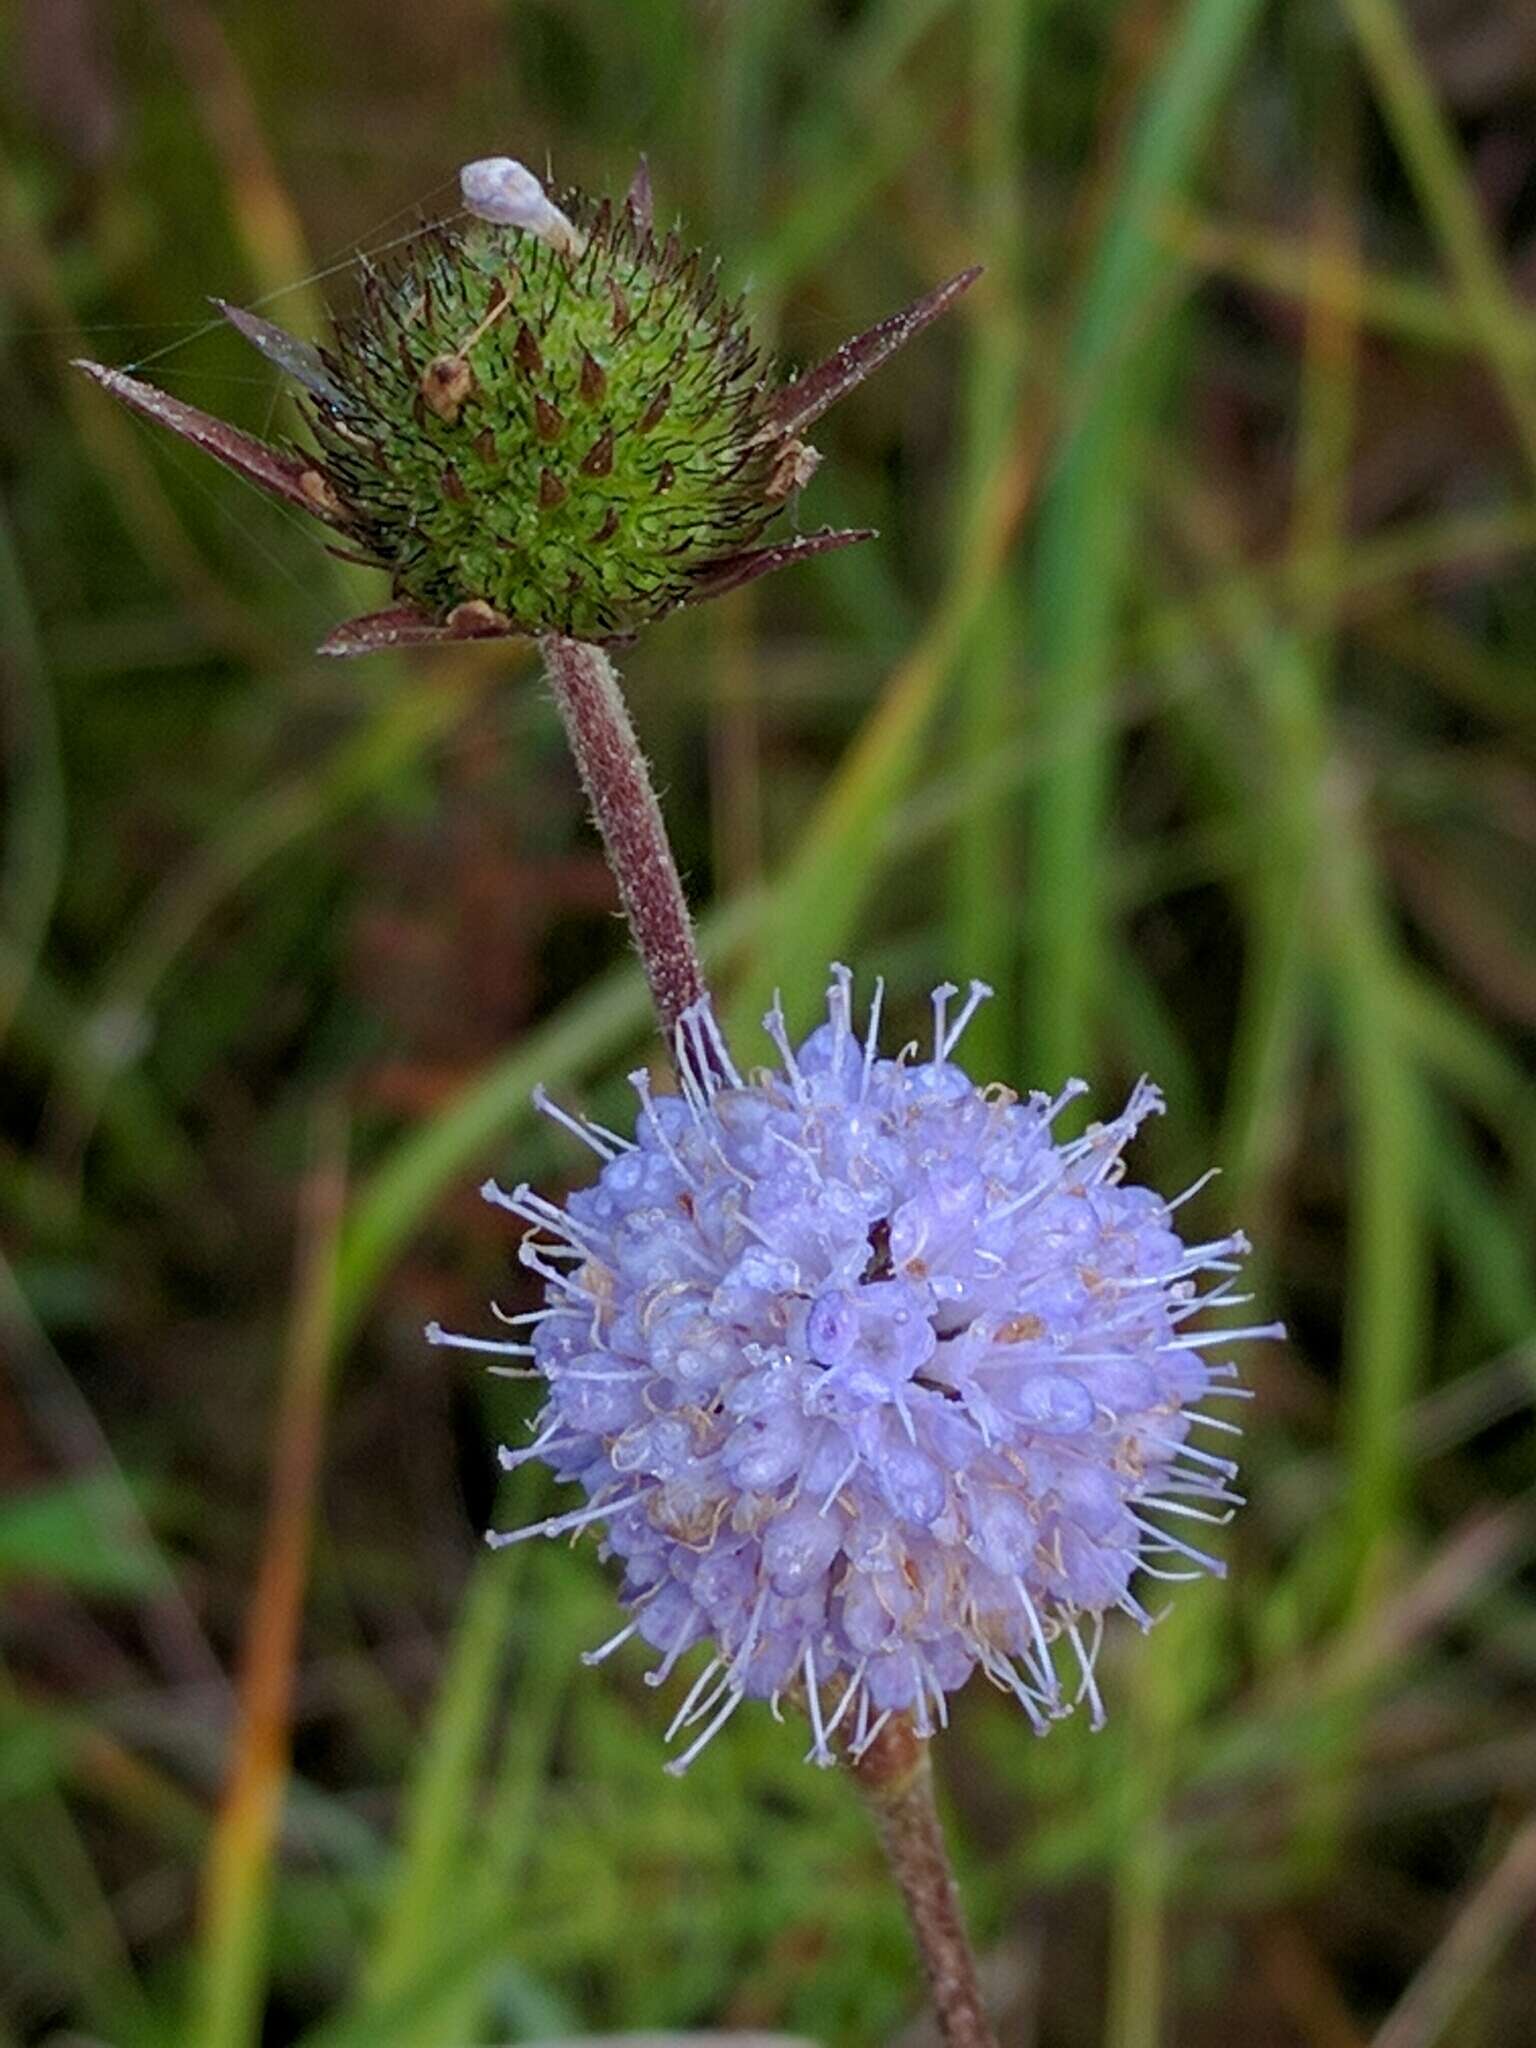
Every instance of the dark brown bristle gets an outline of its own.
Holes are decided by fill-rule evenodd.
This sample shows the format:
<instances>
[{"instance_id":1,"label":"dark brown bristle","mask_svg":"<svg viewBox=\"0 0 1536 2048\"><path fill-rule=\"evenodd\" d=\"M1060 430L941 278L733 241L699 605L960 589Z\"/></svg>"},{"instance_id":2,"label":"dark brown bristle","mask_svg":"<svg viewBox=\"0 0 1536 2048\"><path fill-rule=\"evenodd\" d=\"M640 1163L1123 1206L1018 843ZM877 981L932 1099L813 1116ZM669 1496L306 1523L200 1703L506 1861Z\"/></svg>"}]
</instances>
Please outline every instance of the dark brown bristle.
<instances>
[{"instance_id":1,"label":"dark brown bristle","mask_svg":"<svg viewBox=\"0 0 1536 2048\"><path fill-rule=\"evenodd\" d=\"M611 427L605 430L580 463L581 474L596 477L608 475L612 471L614 452L614 434Z\"/></svg>"},{"instance_id":2,"label":"dark brown bristle","mask_svg":"<svg viewBox=\"0 0 1536 2048\"><path fill-rule=\"evenodd\" d=\"M543 359L537 343L525 322L519 328L513 351L514 359L525 374L531 377L541 374L543 367Z\"/></svg>"}]
</instances>

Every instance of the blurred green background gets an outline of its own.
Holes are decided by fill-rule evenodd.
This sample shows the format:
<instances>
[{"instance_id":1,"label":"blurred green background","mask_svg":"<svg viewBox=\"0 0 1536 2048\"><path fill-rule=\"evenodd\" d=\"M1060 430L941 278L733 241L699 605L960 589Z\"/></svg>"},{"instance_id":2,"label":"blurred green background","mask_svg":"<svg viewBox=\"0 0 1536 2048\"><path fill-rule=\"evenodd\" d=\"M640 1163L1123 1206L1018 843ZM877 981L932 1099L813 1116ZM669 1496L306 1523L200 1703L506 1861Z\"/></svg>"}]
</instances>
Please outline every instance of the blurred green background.
<instances>
[{"instance_id":1,"label":"blurred green background","mask_svg":"<svg viewBox=\"0 0 1536 2048\"><path fill-rule=\"evenodd\" d=\"M1089 1074L1102 1106L1148 1069L1171 1100L1132 1165L1168 1191L1222 1163L1188 1214L1199 1234L1248 1227L1262 1305L1293 1337L1248 1359L1256 1388L1229 1584L1188 1587L1150 1640L1112 1628L1101 1669L1112 1722L1032 1739L1016 1709L973 1682L938 1759L978 1936L1009 2043L1038 2048L1499 2048L1529 2037L1536 1992L1536 1582L1531 1575L1536 1303L1536 594L1536 14L1509 0L314 0L13 0L0 23L0 679L3 689L0 1226L0 2043L447 2048L623 2025L791 2026L831 2045L921 2041L917 1973L865 1819L841 1781L802 1766L802 1733L744 1713L681 1785L659 1769L670 1710L628 1654L582 1669L615 1614L591 1545L484 1556L478 1531L541 1502L539 1474L497 1502L491 1453L532 1401L421 1338L523 1304L509 1232L473 1191L487 1169L557 1189L582 1163L528 1105L530 1087L620 1118L647 1015L550 705L515 647L326 665L310 652L328 624L383 597L285 514L109 406L66 366L80 352L127 364L258 431L293 424L266 367L206 317L214 291L310 332L351 294L348 258L451 206L460 162L507 149L607 191L648 151L662 214L721 251L767 339L800 364L972 259L989 267L967 303L828 419L803 521L876 524L882 538L653 629L623 665L738 1032L776 982L804 1020L835 956L892 979L898 1033L938 978L984 975L999 993L967 1038L972 1069L1023 1087Z\"/></svg>"}]
</instances>

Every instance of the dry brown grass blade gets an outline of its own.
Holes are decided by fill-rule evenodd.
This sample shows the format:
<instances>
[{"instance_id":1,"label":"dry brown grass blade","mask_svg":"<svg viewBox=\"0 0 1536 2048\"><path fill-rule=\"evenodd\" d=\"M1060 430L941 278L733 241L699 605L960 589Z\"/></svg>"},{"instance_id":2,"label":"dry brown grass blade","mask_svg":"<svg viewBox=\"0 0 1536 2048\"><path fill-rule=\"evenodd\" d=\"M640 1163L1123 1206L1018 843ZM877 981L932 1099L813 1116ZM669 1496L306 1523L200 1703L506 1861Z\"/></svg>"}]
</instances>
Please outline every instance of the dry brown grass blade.
<instances>
[{"instance_id":1,"label":"dry brown grass blade","mask_svg":"<svg viewBox=\"0 0 1536 2048\"><path fill-rule=\"evenodd\" d=\"M1521 1923L1536 1909L1536 1818L1533 1814L1519 1827L1496 1864L1469 1892L1443 1938L1376 2035L1371 2048L1432 2048L1451 2037L1449 2029L1462 2002L1486 1975Z\"/></svg>"},{"instance_id":2,"label":"dry brown grass blade","mask_svg":"<svg viewBox=\"0 0 1536 2048\"><path fill-rule=\"evenodd\" d=\"M298 1257L291 1326L280 1393L263 1550L245 1638L231 1766L203 1875L201 1902L201 1968L194 2036L205 2048L233 2048L258 2037L269 1872L290 1765L290 1713L333 1363L338 1244L344 1211L346 1128L340 1100L327 1096L315 1107L311 1167L301 1190Z\"/></svg>"}]
</instances>

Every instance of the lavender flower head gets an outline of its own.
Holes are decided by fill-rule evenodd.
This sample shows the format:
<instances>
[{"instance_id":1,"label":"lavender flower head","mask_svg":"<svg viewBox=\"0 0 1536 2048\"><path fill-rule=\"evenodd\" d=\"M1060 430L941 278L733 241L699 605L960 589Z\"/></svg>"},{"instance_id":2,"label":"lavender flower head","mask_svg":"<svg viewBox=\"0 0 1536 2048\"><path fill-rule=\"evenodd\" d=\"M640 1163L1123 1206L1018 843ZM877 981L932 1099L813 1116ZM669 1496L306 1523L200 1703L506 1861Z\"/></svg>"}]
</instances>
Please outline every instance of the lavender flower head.
<instances>
[{"instance_id":1,"label":"lavender flower head","mask_svg":"<svg viewBox=\"0 0 1536 2048\"><path fill-rule=\"evenodd\" d=\"M707 1005L688 1013L676 1036L681 1093L654 1095L644 1071L632 1077L642 1103L634 1143L540 1102L601 1155L599 1179L559 1208L523 1188L485 1193L534 1227L520 1253L547 1289L527 1344L432 1334L436 1341L527 1355L550 1389L531 1444L501 1452L507 1469L540 1458L587 1503L491 1543L605 1527L604 1553L622 1561L621 1599L633 1618L590 1662L637 1634L661 1655L648 1680L660 1685L691 1646L714 1647L668 1731L701 1730L668 1769L683 1771L745 1697L804 1705L816 1763L834 1761L833 1735L856 1756L898 1709L926 1736L947 1719L947 1699L977 1668L1016 1697L1037 1733L1085 1700L1097 1726L1104 1716L1093 1669L1105 1615L1116 1608L1150 1627L1133 1580L1221 1574L1224 1565L1180 1531L1231 1516L1235 1463L1194 1441L1197 1430L1238 1433L1206 1405L1241 1394L1231 1363L1207 1363L1205 1351L1279 1328L1189 1332L1202 1308L1233 1303L1243 1236L1186 1245L1173 1225L1174 1202L1123 1180L1123 1149L1162 1097L1143 1080L1118 1117L1058 1144L1052 1123L1086 1085L1073 1080L1056 1099L975 1086L951 1056L985 989L979 982L951 1021L952 985L935 990L932 1051L878 1056L879 986L863 1037L854 1030L851 974L836 967L825 1021L795 1051L778 1007L765 1019L780 1065L741 1078Z\"/></svg>"}]
</instances>

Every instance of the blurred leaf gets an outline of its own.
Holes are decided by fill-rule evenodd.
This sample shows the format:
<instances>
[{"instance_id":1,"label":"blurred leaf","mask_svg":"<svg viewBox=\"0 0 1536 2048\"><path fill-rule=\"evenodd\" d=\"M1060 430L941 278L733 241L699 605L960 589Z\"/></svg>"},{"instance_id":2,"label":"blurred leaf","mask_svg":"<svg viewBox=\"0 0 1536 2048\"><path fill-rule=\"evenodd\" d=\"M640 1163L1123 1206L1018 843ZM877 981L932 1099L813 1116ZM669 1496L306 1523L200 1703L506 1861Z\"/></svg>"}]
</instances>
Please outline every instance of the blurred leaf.
<instances>
[{"instance_id":1,"label":"blurred leaf","mask_svg":"<svg viewBox=\"0 0 1536 2048\"><path fill-rule=\"evenodd\" d=\"M0 1498L0 1582L34 1580L58 1582L80 1592L129 1598L150 1596L164 1589L163 1565L145 1547L123 1511L120 1481L115 1477L89 1476L41 1485L29 1491Z\"/></svg>"}]
</instances>

